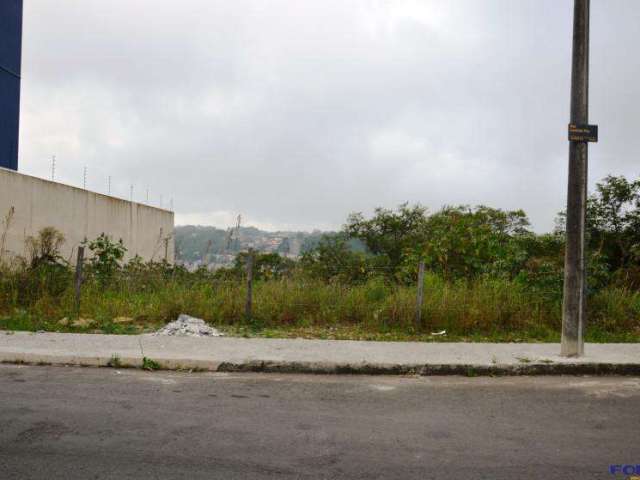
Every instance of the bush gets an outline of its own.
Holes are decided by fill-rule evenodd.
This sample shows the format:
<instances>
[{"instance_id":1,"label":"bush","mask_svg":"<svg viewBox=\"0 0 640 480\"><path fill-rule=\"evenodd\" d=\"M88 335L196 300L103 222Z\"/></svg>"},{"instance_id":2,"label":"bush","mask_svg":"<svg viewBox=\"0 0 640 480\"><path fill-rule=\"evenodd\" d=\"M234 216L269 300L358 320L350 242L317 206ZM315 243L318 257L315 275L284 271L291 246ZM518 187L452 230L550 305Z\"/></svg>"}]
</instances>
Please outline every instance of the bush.
<instances>
[{"instance_id":1,"label":"bush","mask_svg":"<svg viewBox=\"0 0 640 480\"><path fill-rule=\"evenodd\" d=\"M39 231L38 235L34 237L33 236L27 237L26 242L31 267L35 268L41 265L49 265L64 264L65 262L60 253L60 249L66 240L61 232L52 227L45 227Z\"/></svg>"},{"instance_id":2,"label":"bush","mask_svg":"<svg viewBox=\"0 0 640 480\"><path fill-rule=\"evenodd\" d=\"M120 238L118 242L113 242L108 235L102 233L99 237L92 241L86 241L82 243L90 249L92 255L89 260L90 272L96 276L100 282L104 284L111 280L116 272L120 269L120 264L127 250Z\"/></svg>"}]
</instances>

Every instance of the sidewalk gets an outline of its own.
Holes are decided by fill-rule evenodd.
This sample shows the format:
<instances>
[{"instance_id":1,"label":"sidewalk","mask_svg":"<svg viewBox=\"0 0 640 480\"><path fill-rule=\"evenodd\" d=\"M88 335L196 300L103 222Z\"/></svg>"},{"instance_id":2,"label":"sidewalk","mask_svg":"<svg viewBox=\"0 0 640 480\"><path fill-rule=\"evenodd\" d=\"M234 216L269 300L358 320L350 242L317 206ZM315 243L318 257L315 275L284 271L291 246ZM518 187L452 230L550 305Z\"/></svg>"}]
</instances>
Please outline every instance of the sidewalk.
<instances>
[{"instance_id":1,"label":"sidewalk","mask_svg":"<svg viewBox=\"0 0 640 480\"><path fill-rule=\"evenodd\" d=\"M640 374L640 344L587 344L585 348L586 356L576 359L559 357L559 344L437 343L348 341L324 340L233 338L228 337L198 338L145 335L117 335L10 332L0 331L0 362L61 365L141 367L145 358L152 360L163 369L308 373L411 374L431 375L446 374L480 375L485 374Z\"/></svg>"}]
</instances>

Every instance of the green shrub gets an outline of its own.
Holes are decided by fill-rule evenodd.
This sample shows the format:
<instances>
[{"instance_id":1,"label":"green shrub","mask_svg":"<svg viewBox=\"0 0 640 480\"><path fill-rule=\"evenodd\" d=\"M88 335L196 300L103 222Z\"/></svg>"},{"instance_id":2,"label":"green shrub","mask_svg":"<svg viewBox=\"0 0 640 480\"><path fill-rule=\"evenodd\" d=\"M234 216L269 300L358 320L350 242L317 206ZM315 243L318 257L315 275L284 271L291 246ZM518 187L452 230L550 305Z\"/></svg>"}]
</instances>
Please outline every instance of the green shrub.
<instances>
[{"instance_id":1,"label":"green shrub","mask_svg":"<svg viewBox=\"0 0 640 480\"><path fill-rule=\"evenodd\" d=\"M111 280L116 272L120 269L120 264L127 250L120 238L118 242L113 242L109 236L103 233L95 240L82 242L89 247L91 254L89 261L90 272L96 276L100 282L104 284Z\"/></svg>"}]
</instances>

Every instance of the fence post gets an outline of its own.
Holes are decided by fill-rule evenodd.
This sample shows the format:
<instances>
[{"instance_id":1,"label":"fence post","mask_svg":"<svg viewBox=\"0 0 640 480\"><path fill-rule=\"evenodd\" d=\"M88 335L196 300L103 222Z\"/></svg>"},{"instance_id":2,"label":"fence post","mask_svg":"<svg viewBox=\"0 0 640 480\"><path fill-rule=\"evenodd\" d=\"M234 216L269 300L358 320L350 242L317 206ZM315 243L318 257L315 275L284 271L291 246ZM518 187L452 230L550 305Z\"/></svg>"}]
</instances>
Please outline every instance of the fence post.
<instances>
[{"instance_id":1,"label":"fence post","mask_svg":"<svg viewBox=\"0 0 640 480\"><path fill-rule=\"evenodd\" d=\"M424 260L420 260L419 265L418 273L417 296L417 300L415 318L416 327L421 328L422 326L422 322L421 317L423 301L424 293L424 284L425 264Z\"/></svg>"},{"instance_id":2,"label":"fence post","mask_svg":"<svg viewBox=\"0 0 640 480\"><path fill-rule=\"evenodd\" d=\"M75 300L76 312L79 317L80 311L81 293L81 289L83 278L83 272L84 250L84 246L78 246L77 259L75 273Z\"/></svg>"},{"instance_id":3,"label":"fence post","mask_svg":"<svg viewBox=\"0 0 640 480\"><path fill-rule=\"evenodd\" d=\"M251 319L252 315L252 292L253 272L254 254L253 249L249 248L248 252L246 264L247 284L247 293L245 307L245 319Z\"/></svg>"}]
</instances>

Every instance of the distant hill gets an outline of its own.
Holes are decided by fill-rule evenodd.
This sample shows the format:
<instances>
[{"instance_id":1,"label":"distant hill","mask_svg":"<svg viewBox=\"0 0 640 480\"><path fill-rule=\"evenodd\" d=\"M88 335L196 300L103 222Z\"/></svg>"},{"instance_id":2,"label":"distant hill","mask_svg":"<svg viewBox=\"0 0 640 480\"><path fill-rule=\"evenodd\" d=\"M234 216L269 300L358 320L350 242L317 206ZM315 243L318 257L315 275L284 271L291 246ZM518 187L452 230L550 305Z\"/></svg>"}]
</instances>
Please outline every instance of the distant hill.
<instances>
[{"instance_id":1,"label":"distant hill","mask_svg":"<svg viewBox=\"0 0 640 480\"><path fill-rule=\"evenodd\" d=\"M225 230L216 227L187 225L175 227L175 238L176 260L183 263L224 263L226 257L233 256L239 252L250 248L262 252L276 252L294 257L315 246L326 232L319 231L307 232L284 231L276 232L263 231L254 227L243 227Z\"/></svg>"}]
</instances>

